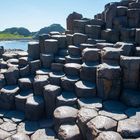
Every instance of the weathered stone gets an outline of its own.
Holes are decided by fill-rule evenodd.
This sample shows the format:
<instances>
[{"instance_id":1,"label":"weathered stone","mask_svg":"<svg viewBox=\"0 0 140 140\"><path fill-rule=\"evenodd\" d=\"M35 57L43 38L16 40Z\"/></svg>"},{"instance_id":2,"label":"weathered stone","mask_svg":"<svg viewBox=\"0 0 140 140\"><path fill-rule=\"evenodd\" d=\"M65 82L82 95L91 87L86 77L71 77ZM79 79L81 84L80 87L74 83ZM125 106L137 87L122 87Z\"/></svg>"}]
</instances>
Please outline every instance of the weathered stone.
<instances>
[{"instance_id":1,"label":"weathered stone","mask_svg":"<svg viewBox=\"0 0 140 140\"><path fill-rule=\"evenodd\" d=\"M87 123L87 132L86 130L87 134L86 132L87 139L93 139L98 136L99 133L103 131L115 131L117 128L117 122L114 120L110 118L103 116L98 116L94 118Z\"/></svg>"},{"instance_id":2,"label":"weathered stone","mask_svg":"<svg viewBox=\"0 0 140 140\"><path fill-rule=\"evenodd\" d=\"M67 39L65 34L61 34L59 35L52 35L51 37L52 39L56 39L58 42L58 47L59 49L63 49L66 48L67 44Z\"/></svg>"},{"instance_id":3,"label":"weathered stone","mask_svg":"<svg viewBox=\"0 0 140 140\"><path fill-rule=\"evenodd\" d=\"M0 46L0 58L2 58L2 54L4 53L4 47L2 46Z\"/></svg>"},{"instance_id":4,"label":"weathered stone","mask_svg":"<svg viewBox=\"0 0 140 140\"><path fill-rule=\"evenodd\" d=\"M125 138L136 138L140 137L140 122L136 121L138 120L132 119L124 119L126 120L122 120L118 122L118 126L117 131L118 132Z\"/></svg>"},{"instance_id":5,"label":"weathered stone","mask_svg":"<svg viewBox=\"0 0 140 140\"><path fill-rule=\"evenodd\" d=\"M138 74L139 76L140 61L140 57L133 57L121 56L121 58L120 63L122 68L123 74L123 87L126 88L137 89L139 85L139 78Z\"/></svg>"},{"instance_id":6,"label":"weathered stone","mask_svg":"<svg viewBox=\"0 0 140 140\"><path fill-rule=\"evenodd\" d=\"M31 60L35 60L39 59L40 55L40 51L39 44L38 42L30 42L28 45L28 52L29 58L33 59Z\"/></svg>"},{"instance_id":7,"label":"weathered stone","mask_svg":"<svg viewBox=\"0 0 140 140\"><path fill-rule=\"evenodd\" d=\"M97 62L95 61L99 62L100 58L100 50L95 48L87 48L83 50L82 53L82 60L85 62Z\"/></svg>"},{"instance_id":8,"label":"weathered stone","mask_svg":"<svg viewBox=\"0 0 140 140\"><path fill-rule=\"evenodd\" d=\"M58 49L58 41L55 39L46 39L45 42L45 52L43 53L52 54L56 54Z\"/></svg>"},{"instance_id":9,"label":"weathered stone","mask_svg":"<svg viewBox=\"0 0 140 140\"><path fill-rule=\"evenodd\" d=\"M85 139L86 137L86 123L92 119L93 118L97 116L98 114L96 110L84 107L82 107L78 112L78 118L77 116L78 121L78 125L82 133L83 138Z\"/></svg>"},{"instance_id":10,"label":"weathered stone","mask_svg":"<svg viewBox=\"0 0 140 140\"><path fill-rule=\"evenodd\" d=\"M117 6L117 16L126 16L127 12L127 10L128 8L124 6Z\"/></svg>"},{"instance_id":11,"label":"weathered stone","mask_svg":"<svg viewBox=\"0 0 140 140\"><path fill-rule=\"evenodd\" d=\"M17 132L24 133L28 135L31 135L32 134L39 129L39 123L35 121L24 121L26 122L21 122L17 127Z\"/></svg>"},{"instance_id":12,"label":"weathered stone","mask_svg":"<svg viewBox=\"0 0 140 140\"><path fill-rule=\"evenodd\" d=\"M99 114L103 116L109 117L117 121L122 120L127 118L127 116L123 113L125 112L119 111L113 111L115 110L109 111L102 110L98 112L100 113Z\"/></svg>"},{"instance_id":13,"label":"weathered stone","mask_svg":"<svg viewBox=\"0 0 140 140\"><path fill-rule=\"evenodd\" d=\"M62 72L50 72L49 74L49 78L50 84L60 86L61 84L61 78L65 76L66 75Z\"/></svg>"},{"instance_id":14,"label":"weathered stone","mask_svg":"<svg viewBox=\"0 0 140 140\"><path fill-rule=\"evenodd\" d=\"M73 35L71 34L66 34L67 43L68 45L72 45L73 43Z\"/></svg>"},{"instance_id":15,"label":"weathered stone","mask_svg":"<svg viewBox=\"0 0 140 140\"><path fill-rule=\"evenodd\" d=\"M56 135L55 134L53 130L49 129L41 129L37 130L31 137L31 140L49 140L50 138L50 140L55 138Z\"/></svg>"},{"instance_id":16,"label":"weathered stone","mask_svg":"<svg viewBox=\"0 0 140 140\"><path fill-rule=\"evenodd\" d=\"M80 64L72 63L68 63L64 65L64 73L65 71L66 75L75 76L79 76L79 71L81 67L81 65Z\"/></svg>"},{"instance_id":17,"label":"weathered stone","mask_svg":"<svg viewBox=\"0 0 140 140\"><path fill-rule=\"evenodd\" d=\"M34 60L36 61L31 61L29 67L30 65L30 70L31 74L35 74L36 71L40 69L41 65L41 61L39 60Z\"/></svg>"},{"instance_id":18,"label":"weathered stone","mask_svg":"<svg viewBox=\"0 0 140 140\"><path fill-rule=\"evenodd\" d=\"M33 79L34 78L30 77L28 78L21 78L18 80L18 84L21 90L28 90L32 89L33 85L32 87Z\"/></svg>"},{"instance_id":19,"label":"weathered stone","mask_svg":"<svg viewBox=\"0 0 140 140\"><path fill-rule=\"evenodd\" d=\"M98 49L102 49L106 47L112 47L113 49L114 45L115 44L109 43L97 43L96 46Z\"/></svg>"},{"instance_id":20,"label":"weathered stone","mask_svg":"<svg viewBox=\"0 0 140 140\"><path fill-rule=\"evenodd\" d=\"M78 110L72 107L68 106L62 106L57 108L56 108L54 112L54 117L55 129L58 130L58 129L61 124L65 124L65 123L69 124L70 123L74 123L76 121Z\"/></svg>"},{"instance_id":21,"label":"weathered stone","mask_svg":"<svg viewBox=\"0 0 140 140\"><path fill-rule=\"evenodd\" d=\"M88 22L91 20L87 19L82 19L78 20L74 20L73 24L74 22L74 33L85 33L85 26L90 23Z\"/></svg>"},{"instance_id":22,"label":"weathered stone","mask_svg":"<svg viewBox=\"0 0 140 140\"><path fill-rule=\"evenodd\" d=\"M13 109L15 106L15 95L17 95L18 94L20 89L19 88L19 87L15 85L16 86L6 86L1 89L0 100L0 107L3 109Z\"/></svg>"},{"instance_id":23,"label":"weathered stone","mask_svg":"<svg viewBox=\"0 0 140 140\"><path fill-rule=\"evenodd\" d=\"M105 17L106 27L108 28L112 28L112 24L113 20L117 13L117 9L115 4L111 3L108 7L105 7L105 12L104 10Z\"/></svg>"},{"instance_id":24,"label":"weathered stone","mask_svg":"<svg viewBox=\"0 0 140 140\"><path fill-rule=\"evenodd\" d=\"M61 95L57 97L56 101L56 105L57 107L62 106L76 106L77 100L77 99L76 95L72 92L62 92L62 94Z\"/></svg>"},{"instance_id":25,"label":"weathered stone","mask_svg":"<svg viewBox=\"0 0 140 140\"><path fill-rule=\"evenodd\" d=\"M136 43L140 45L140 38L139 40L140 36L140 29L136 29L136 35L135 39Z\"/></svg>"},{"instance_id":26,"label":"weathered stone","mask_svg":"<svg viewBox=\"0 0 140 140\"><path fill-rule=\"evenodd\" d=\"M0 125L0 128L5 131L10 132L17 130L16 129L17 124L9 122L4 122L4 123Z\"/></svg>"},{"instance_id":27,"label":"weathered stone","mask_svg":"<svg viewBox=\"0 0 140 140\"><path fill-rule=\"evenodd\" d=\"M74 91L75 87L75 83L79 80L79 77L75 76L64 76L66 77L62 77L61 80L61 84L62 88L66 91Z\"/></svg>"},{"instance_id":28,"label":"weathered stone","mask_svg":"<svg viewBox=\"0 0 140 140\"><path fill-rule=\"evenodd\" d=\"M96 70L98 66L98 63L86 62L82 64L81 67L80 72L80 76L81 80L90 81L95 83L96 79Z\"/></svg>"},{"instance_id":29,"label":"weathered stone","mask_svg":"<svg viewBox=\"0 0 140 140\"><path fill-rule=\"evenodd\" d=\"M135 34L136 30L134 28L130 29L125 28L121 29L121 41L128 42L134 42L135 40Z\"/></svg>"},{"instance_id":30,"label":"weathered stone","mask_svg":"<svg viewBox=\"0 0 140 140\"><path fill-rule=\"evenodd\" d=\"M65 60L64 63L76 63L81 64L82 62L82 60L80 56L74 56L68 55L63 59Z\"/></svg>"},{"instance_id":31,"label":"weathered stone","mask_svg":"<svg viewBox=\"0 0 140 140\"><path fill-rule=\"evenodd\" d=\"M4 75L2 74L0 74L0 89L4 86L6 82L5 81Z\"/></svg>"},{"instance_id":32,"label":"weathered stone","mask_svg":"<svg viewBox=\"0 0 140 140\"><path fill-rule=\"evenodd\" d=\"M34 94L37 95L43 95L43 90L44 86L48 84L49 83L48 79L49 81L49 77L46 75L37 75L34 79L33 86Z\"/></svg>"},{"instance_id":33,"label":"weathered stone","mask_svg":"<svg viewBox=\"0 0 140 140\"><path fill-rule=\"evenodd\" d=\"M63 72L64 65L60 63L52 63L51 66L51 70L54 72Z\"/></svg>"},{"instance_id":34,"label":"weathered stone","mask_svg":"<svg viewBox=\"0 0 140 140\"><path fill-rule=\"evenodd\" d=\"M63 139L68 140L81 140L82 138L81 133L80 135L80 131L77 125L75 124L63 124L65 125L61 125L58 131L58 138L61 140L65 140Z\"/></svg>"},{"instance_id":35,"label":"weathered stone","mask_svg":"<svg viewBox=\"0 0 140 140\"><path fill-rule=\"evenodd\" d=\"M12 67L8 68L8 69L5 73L4 75L6 80L6 83L9 85L13 85L17 84L17 81L19 77L19 72L18 68L14 67Z\"/></svg>"},{"instance_id":36,"label":"weathered stone","mask_svg":"<svg viewBox=\"0 0 140 140\"><path fill-rule=\"evenodd\" d=\"M21 77L25 77L29 75L30 73L30 69L29 65L28 65L24 67L19 69L19 73Z\"/></svg>"},{"instance_id":37,"label":"weathered stone","mask_svg":"<svg viewBox=\"0 0 140 140\"><path fill-rule=\"evenodd\" d=\"M120 134L113 131L107 131L109 132L104 132L100 133L98 137L97 136L96 140L123 140L123 139Z\"/></svg>"},{"instance_id":38,"label":"weathered stone","mask_svg":"<svg viewBox=\"0 0 140 140\"><path fill-rule=\"evenodd\" d=\"M82 98L78 99L78 104L79 108L80 108L84 107L98 110L102 108L102 100L99 98Z\"/></svg>"},{"instance_id":39,"label":"weathered stone","mask_svg":"<svg viewBox=\"0 0 140 140\"><path fill-rule=\"evenodd\" d=\"M87 36L94 39L99 39L101 36L101 26L97 25L86 25L85 28L85 33L89 35Z\"/></svg>"},{"instance_id":40,"label":"weathered stone","mask_svg":"<svg viewBox=\"0 0 140 140\"><path fill-rule=\"evenodd\" d=\"M109 29L105 30L102 30L101 34L101 38L111 43L115 43L119 41L119 32L115 30Z\"/></svg>"},{"instance_id":41,"label":"weathered stone","mask_svg":"<svg viewBox=\"0 0 140 140\"><path fill-rule=\"evenodd\" d=\"M15 96L15 102L16 108L17 110L25 112L25 105L28 97L29 98L31 96L33 96L33 91L32 90L29 90L25 91L19 92L21 93Z\"/></svg>"},{"instance_id":42,"label":"weathered stone","mask_svg":"<svg viewBox=\"0 0 140 140\"><path fill-rule=\"evenodd\" d=\"M34 120L32 121L37 120L38 120L42 118L44 114L44 101L42 97L38 96L32 96L28 98L27 99L25 106L25 118L29 120Z\"/></svg>"},{"instance_id":43,"label":"weathered stone","mask_svg":"<svg viewBox=\"0 0 140 140\"><path fill-rule=\"evenodd\" d=\"M67 29L69 30L73 30L74 28L73 20L74 21L76 19L81 19L82 17L82 15L78 13L74 12L68 16L67 19Z\"/></svg>"},{"instance_id":44,"label":"weathered stone","mask_svg":"<svg viewBox=\"0 0 140 140\"><path fill-rule=\"evenodd\" d=\"M8 132L1 129L0 130L0 139L3 140L11 136L12 134Z\"/></svg>"},{"instance_id":45,"label":"weathered stone","mask_svg":"<svg viewBox=\"0 0 140 140\"><path fill-rule=\"evenodd\" d=\"M28 65L29 61L28 57L20 57L19 60L19 66L22 68Z\"/></svg>"},{"instance_id":46,"label":"weathered stone","mask_svg":"<svg viewBox=\"0 0 140 140\"><path fill-rule=\"evenodd\" d=\"M48 84L50 85L46 85L44 88L44 96L45 102L46 116L49 118L53 116L53 111L55 110L56 106L56 101L57 95L58 97L61 93L61 88L58 86L52 85Z\"/></svg>"},{"instance_id":47,"label":"weathered stone","mask_svg":"<svg viewBox=\"0 0 140 140\"><path fill-rule=\"evenodd\" d=\"M39 36L39 41L40 51L42 54L45 50L44 45L45 47L45 40L50 38L50 35L48 34L44 34Z\"/></svg>"},{"instance_id":48,"label":"weathered stone","mask_svg":"<svg viewBox=\"0 0 140 140\"><path fill-rule=\"evenodd\" d=\"M118 99L120 97L121 83L121 70L120 66L112 66L104 63L100 65L97 70L97 80L96 78L97 84L97 95L102 98L105 99Z\"/></svg>"},{"instance_id":49,"label":"weathered stone","mask_svg":"<svg viewBox=\"0 0 140 140\"><path fill-rule=\"evenodd\" d=\"M96 85L94 83L85 81L79 81L75 83L75 90L77 97L81 98L82 97L87 97L85 98L91 97L95 97L96 95Z\"/></svg>"},{"instance_id":50,"label":"weathered stone","mask_svg":"<svg viewBox=\"0 0 140 140\"><path fill-rule=\"evenodd\" d=\"M16 134L11 137L11 140L30 140L29 136L23 133L18 133Z\"/></svg>"},{"instance_id":51,"label":"weathered stone","mask_svg":"<svg viewBox=\"0 0 140 140\"><path fill-rule=\"evenodd\" d=\"M80 33L75 33L73 36L74 45L80 45L81 43L85 43L88 37L87 36L87 35Z\"/></svg>"},{"instance_id":52,"label":"weathered stone","mask_svg":"<svg viewBox=\"0 0 140 140\"><path fill-rule=\"evenodd\" d=\"M51 64L54 60L54 55L52 54L40 54L40 58L42 65L42 67L46 68L50 68L51 66Z\"/></svg>"},{"instance_id":53,"label":"weathered stone","mask_svg":"<svg viewBox=\"0 0 140 140\"><path fill-rule=\"evenodd\" d=\"M68 47L68 51L71 56L81 56L81 51L79 47L73 45L69 45Z\"/></svg>"}]
</instances>

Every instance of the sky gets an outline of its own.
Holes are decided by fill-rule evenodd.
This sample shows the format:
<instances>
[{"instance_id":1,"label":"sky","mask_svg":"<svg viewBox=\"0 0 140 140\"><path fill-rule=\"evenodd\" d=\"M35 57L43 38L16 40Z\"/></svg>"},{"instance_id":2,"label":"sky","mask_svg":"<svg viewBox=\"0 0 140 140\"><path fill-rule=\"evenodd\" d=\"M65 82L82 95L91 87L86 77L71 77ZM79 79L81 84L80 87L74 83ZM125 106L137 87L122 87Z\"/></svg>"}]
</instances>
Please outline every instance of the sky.
<instances>
[{"instance_id":1,"label":"sky","mask_svg":"<svg viewBox=\"0 0 140 140\"><path fill-rule=\"evenodd\" d=\"M66 19L68 15L74 11L82 14L84 17L89 18L93 18L95 14L100 13L104 8L105 4L106 4L113 1L121 1L119 0L0 0L0 31L4 30L5 28L14 27L23 27L27 28L31 31L37 31L42 28L50 25L54 23L58 23L62 25L65 29L66 27Z\"/></svg>"}]
</instances>

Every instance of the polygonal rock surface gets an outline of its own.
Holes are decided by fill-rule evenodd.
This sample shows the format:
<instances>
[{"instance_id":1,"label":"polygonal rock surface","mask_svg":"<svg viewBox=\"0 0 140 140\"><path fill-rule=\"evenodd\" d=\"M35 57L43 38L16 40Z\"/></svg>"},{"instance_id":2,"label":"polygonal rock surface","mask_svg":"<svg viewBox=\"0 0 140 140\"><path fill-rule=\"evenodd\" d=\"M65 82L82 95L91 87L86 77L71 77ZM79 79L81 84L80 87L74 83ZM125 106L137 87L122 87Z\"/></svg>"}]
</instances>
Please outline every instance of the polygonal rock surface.
<instances>
[{"instance_id":1,"label":"polygonal rock surface","mask_svg":"<svg viewBox=\"0 0 140 140\"><path fill-rule=\"evenodd\" d=\"M55 126L57 130L57 126L58 127L62 124L67 123L71 123L72 121L72 123L76 121L78 110L72 107L68 106L63 106L56 108L54 112L54 116Z\"/></svg>"},{"instance_id":2,"label":"polygonal rock surface","mask_svg":"<svg viewBox=\"0 0 140 140\"><path fill-rule=\"evenodd\" d=\"M102 99L98 98L82 98L78 99L78 104L80 108L83 107L91 108L96 109L97 109L97 110L102 108Z\"/></svg>"},{"instance_id":3,"label":"polygonal rock surface","mask_svg":"<svg viewBox=\"0 0 140 140\"><path fill-rule=\"evenodd\" d=\"M60 140L81 140L82 138L80 134L80 131L77 125L75 124L66 125L68 124L64 125L61 125L58 131L58 136Z\"/></svg>"},{"instance_id":4,"label":"polygonal rock surface","mask_svg":"<svg viewBox=\"0 0 140 140\"><path fill-rule=\"evenodd\" d=\"M24 121L26 122L22 122L18 125L17 129L17 133L18 132L24 133L28 135L33 133L37 130L39 129L39 123L35 121L31 122L33 121Z\"/></svg>"},{"instance_id":5,"label":"polygonal rock surface","mask_svg":"<svg viewBox=\"0 0 140 140\"><path fill-rule=\"evenodd\" d=\"M119 121L117 131L118 132L125 138L136 138L140 137L140 122L135 119L127 119Z\"/></svg>"},{"instance_id":6,"label":"polygonal rock surface","mask_svg":"<svg viewBox=\"0 0 140 140\"><path fill-rule=\"evenodd\" d=\"M1 129L0 130L0 139L3 140L11 136L11 134L10 133L5 131Z\"/></svg>"},{"instance_id":7,"label":"polygonal rock surface","mask_svg":"<svg viewBox=\"0 0 140 140\"><path fill-rule=\"evenodd\" d=\"M77 97L81 98L80 97L82 98L83 97L94 97L96 94L96 85L94 83L85 81L79 81L75 83L75 90Z\"/></svg>"},{"instance_id":8,"label":"polygonal rock surface","mask_svg":"<svg viewBox=\"0 0 140 140\"><path fill-rule=\"evenodd\" d=\"M16 128L17 124L9 122L4 122L1 126L0 124L0 128L8 132L11 132L16 130Z\"/></svg>"},{"instance_id":9,"label":"polygonal rock surface","mask_svg":"<svg viewBox=\"0 0 140 140\"><path fill-rule=\"evenodd\" d=\"M56 135L55 134L53 130L49 129L41 129L37 130L31 137L31 140L43 140L54 139Z\"/></svg>"},{"instance_id":10,"label":"polygonal rock surface","mask_svg":"<svg viewBox=\"0 0 140 140\"><path fill-rule=\"evenodd\" d=\"M23 133L18 133L16 134L11 137L11 140L30 140L29 136Z\"/></svg>"},{"instance_id":11,"label":"polygonal rock surface","mask_svg":"<svg viewBox=\"0 0 140 140\"><path fill-rule=\"evenodd\" d=\"M98 137L97 136L96 140L123 140L123 139L120 134L113 131L107 131L109 132L104 132L100 133Z\"/></svg>"},{"instance_id":12,"label":"polygonal rock surface","mask_svg":"<svg viewBox=\"0 0 140 140\"><path fill-rule=\"evenodd\" d=\"M117 122L114 120L110 118L103 116L98 116L94 118L87 123L87 139L89 138L93 138L93 139L97 136L99 132L106 131L113 131L113 130L115 131L117 127Z\"/></svg>"}]
</instances>

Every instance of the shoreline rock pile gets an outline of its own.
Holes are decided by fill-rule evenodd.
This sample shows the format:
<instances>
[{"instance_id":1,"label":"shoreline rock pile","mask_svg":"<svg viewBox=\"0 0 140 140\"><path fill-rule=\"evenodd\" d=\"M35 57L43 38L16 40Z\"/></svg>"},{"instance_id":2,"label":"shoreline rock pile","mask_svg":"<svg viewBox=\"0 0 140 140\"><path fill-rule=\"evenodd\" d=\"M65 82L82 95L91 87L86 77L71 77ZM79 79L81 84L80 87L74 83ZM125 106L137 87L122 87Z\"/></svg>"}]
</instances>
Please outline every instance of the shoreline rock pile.
<instances>
[{"instance_id":1,"label":"shoreline rock pile","mask_svg":"<svg viewBox=\"0 0 140 140\"><path fill-rule=\"evenodd\" d=\"M109 3L105 6L105 10L100 14L95 15L94 19L83 18L81 14L75 13L70 14L67 19L67 30L65 34L61 34L58 32L52 32L49 34L40 36L39 42L30 42L28 45L28 52L20 52L4 53L3 48L0 46L0 134L0 139L11 140L21 139L34 140L93 140L107 140L140 139L140 46L140 4L139 0L124 0L120 2Z\"/></svg>"}]
</instances>

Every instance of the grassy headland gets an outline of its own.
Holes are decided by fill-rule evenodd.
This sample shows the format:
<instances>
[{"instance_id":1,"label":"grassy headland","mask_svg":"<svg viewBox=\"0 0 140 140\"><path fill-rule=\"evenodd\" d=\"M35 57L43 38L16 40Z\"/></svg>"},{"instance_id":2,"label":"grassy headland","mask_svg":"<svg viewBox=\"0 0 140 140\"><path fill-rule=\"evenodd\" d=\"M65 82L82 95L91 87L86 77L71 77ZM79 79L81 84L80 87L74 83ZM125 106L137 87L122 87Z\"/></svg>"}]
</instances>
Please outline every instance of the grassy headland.
<instances>
[{"instance_id":1,"label":"grassy headland","mask_svg":"<svg viewBox=\"0 0 140 140\"><path fill-rule=\"evenodd\" d=\"M26 36L13 34L7 33L0 33L0 40L14 40L18 39L16 40L21 39L32 39L32 36L24 37Z\"/></svg>"}]
</instances>

